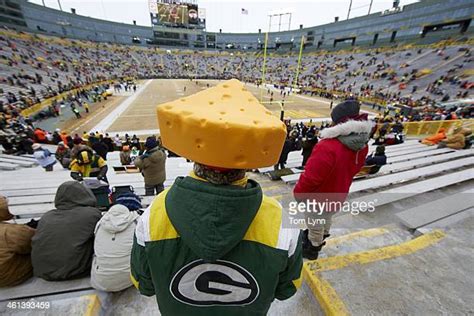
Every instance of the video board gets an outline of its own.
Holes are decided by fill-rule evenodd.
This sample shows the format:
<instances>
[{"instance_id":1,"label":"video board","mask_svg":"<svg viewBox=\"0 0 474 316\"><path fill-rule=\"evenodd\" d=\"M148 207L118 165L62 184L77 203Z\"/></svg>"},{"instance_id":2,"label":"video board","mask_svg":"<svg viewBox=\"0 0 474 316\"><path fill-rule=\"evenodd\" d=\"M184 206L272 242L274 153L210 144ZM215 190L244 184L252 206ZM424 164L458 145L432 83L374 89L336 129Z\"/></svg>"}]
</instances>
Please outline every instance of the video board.
<instances>
[{"instance_id":1,"label":"video board","mask_svg":"<svg viewBox=\"0 0 474 316\"><path fill-rule=\"evenodd\" d=\"M158 22L161 24L169 24L188 25L188 6L179 4L174 4L158 3L157 7L157 11Z\"/></svg>"},{"instance_id":2,"label":"video board","mask_svg":"<svg viewBox=\"0 0 474 316\"><path fill-rule=\"evenodd\" d=\"M191 3L178 1L156 0L149 0L149 6L152 25L161 26L189 27L192 28L205 26L205 10L199 11L197 3Z\"/></svg>"},{"instance_id":3,"label":"video board","mask_svg":"<svg viewBox=\"0 0 474 316\"><path fill-rule=\"evenodd\" d=\"M196 25L199 24L199 19L198 6L194 4L189 4L187 5L188 19L188 23Z\"/></svg>"}]
</instances>

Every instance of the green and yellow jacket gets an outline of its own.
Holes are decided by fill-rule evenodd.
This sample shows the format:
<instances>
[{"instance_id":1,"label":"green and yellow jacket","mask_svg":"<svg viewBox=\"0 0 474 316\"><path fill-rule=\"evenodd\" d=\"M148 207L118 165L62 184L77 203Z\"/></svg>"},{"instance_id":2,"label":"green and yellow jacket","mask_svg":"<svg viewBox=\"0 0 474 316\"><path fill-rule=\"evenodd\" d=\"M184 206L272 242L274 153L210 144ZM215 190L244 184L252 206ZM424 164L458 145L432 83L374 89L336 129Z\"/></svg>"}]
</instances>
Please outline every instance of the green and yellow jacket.
<instances>
[{"instance_id":1,"label":"green and yellow jacket","mask_svg":"<svg viewBox=\"0 0 474 316\"><path fill-rule=\"evenodd\" d=\"M156 295L161 315L265 315L274 299L284 300L294 295L301 282L302 254L299 230L282 228L282 207L275 199L264 196L258 183L250 179L242 185L214 185L194 176L178 178L170 189L162 192L140 218L136 229L131 258L131 277L134 284L144 296Z\"/></svg>"}]
</instances>

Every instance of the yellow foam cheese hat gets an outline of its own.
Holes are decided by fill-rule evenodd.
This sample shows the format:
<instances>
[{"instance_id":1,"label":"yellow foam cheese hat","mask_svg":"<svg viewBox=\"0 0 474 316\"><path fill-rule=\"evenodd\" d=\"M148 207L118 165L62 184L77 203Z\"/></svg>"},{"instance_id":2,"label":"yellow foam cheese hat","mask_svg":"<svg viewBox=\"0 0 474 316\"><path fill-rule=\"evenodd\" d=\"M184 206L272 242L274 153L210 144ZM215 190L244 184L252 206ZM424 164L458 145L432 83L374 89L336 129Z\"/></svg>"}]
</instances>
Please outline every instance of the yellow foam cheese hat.
<instances>
[{"instance_id":1,"label":"yellow foam cheese hat","mask_svg":"<svg viewBox=\"0 0 474 316\"><path fill-rule=\"evenodd\" d=\"M157 106L157 112L158 120L163 146L179 155L199 163L215 167L238 169L250 169L270 166L277 163L286 137L286 126L260 103L244 86L240 81L233 79L190 96Z\"/></svg>"}]
</instances>

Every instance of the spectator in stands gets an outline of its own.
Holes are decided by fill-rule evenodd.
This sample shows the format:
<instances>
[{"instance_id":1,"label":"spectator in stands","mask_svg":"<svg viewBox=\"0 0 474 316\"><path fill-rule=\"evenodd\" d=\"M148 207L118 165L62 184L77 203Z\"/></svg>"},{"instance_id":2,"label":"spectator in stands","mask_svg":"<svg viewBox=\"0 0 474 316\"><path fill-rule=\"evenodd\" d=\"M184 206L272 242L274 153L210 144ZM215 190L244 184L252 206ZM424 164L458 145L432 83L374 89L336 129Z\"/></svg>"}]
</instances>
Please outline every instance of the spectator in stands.
<instances>
[{"instance_id":1,"label":"spectator in stands","mask_svg":"<svg viewBox=\"0 0 474 316\"><path fill-rule=\"evenodd\" d=\"M120 160L122 165L129 165L132 163L131 156L130 148L127 144L122 147L122 151L120 153Z\"/></svg>"},{"instance_id":2,"label":"spectator in stands","mask_svg":"<svg viewBox=\"0 0 474 316\"><path fill-rule=\"evenodd\" d=\"M61 137L59 133L61 132L59 131L61 130L57 129L53 132L52 138L52 142L55 146L56 145L60 142L62 141Z\"/></svg>"},{"instance_id":3,"label":"spectator in stands","mask_svg":"<svg viewBox=\"0 0 474 316\"><path fill-rule=\"evenodd\" d=\"M107 156L109 149L105 142L104 143L104 139L102 135L100 135L98 141L97 139L90 141L91 146L92 148L102 159L107 160Z\"/></svg>"},{"instance_id":4,"label":"spectator in stands","mask_svg":"<svg viewBox=\"0 0 474 316\"><path fill-rule=\"evenodd\" d=\"M303 160L302 164L303 168L306 164L309 158L314 147L318 142L318 139L314 132L309 132L306 136L302 141L302 152Z\"/></svg>"},{"instance_id":5,"label":"spectator in stands","mask_svg":"<svg viewBox=\"0 0 474 316\"><path fill-rule=\"evenodd\" d=\"M89 140L89 133L88 133L85 131L84 131L81 138L86 142Z\"/></svg>"},{"instance_id":6,"label":"spectator in stands","mask_svg":"<svg viewBox=\"0 0 474 316\"><path fill-rule=\"evenodd\" d=\"M63 143L67 145L69 141L70 137L71 138L65 131L61 131L63 132L60 132L60 139ZM76 135L78 138L77 134Z\"/></svg>"},{"instance_id":7,"label":"spectator in stands","mask_svg":"<svg viewBox=\"0 0 474 316\"><path fill-rule=\"evenodd\" d=\"M274 166L274 170L285 169L285 166L287 162L288 156L291 151L296 151L301 149L301 143L298 139L298 133L296 130L292 130L294 131L291 131L289 137L286 139L277 165Z\"/></svg>"},{"instance_id":8,"label":"spectator in stands","mask_svg":"<svg viewBox=\"0 0 474 316\"><path fill-rule=\"evenodd\" d=\"M378 172L382 166L386 164L387 158L385 154L385 146L380 145L376 147L376 152L371 154L366 158L365 165L361 170L356 176L356 178L359 177L366 176L370 174L374 174Z\"/></svg>"},{"instance_id":9,"label":"spectator in stands","mask_svg":"<svg viewBox=\"0 0 474 316\"><path fill-rule=\"evenodd\" d=\"M94 256L91 272L91 285L96 289L108 292L114 292L121 291L133 285L130 279L130 258L133 242L133 238L137 220L140 215L135 211L139 211L142 207L139 197L133 193L125 193L118 196L116 200L116 204L109 209L97 224L95 229Z\"/></svg>"},{"instance_id":10,"label":"spectator in stands","mask_svg":"<svg viewBox=\"0 0 474 316\"><path fill-rule=\"evenodd\" d=\"M467 148L468 146L465 145L470 145L468 135L469 137L472 133L472 132L470 128L468 128L458 127L454 129L453 134L449 136L445 139L441 141L440 142L438 147L440 148L444 148L448 147L449 148L458 150Z\"/></svg>"},{"instance_id":11,"label":"spectator in stands","mask_svg":"<svg viewBox=\"0 0 474 316\"><path fill-rule=\"evenodd\" d=\"M375 140L374 144L377 145L382 145L387 146L400 144L404 142L404 136L403 134L399 134L392 132L389 133L385 135L379 135Z\"/></svg>"},{"instance_id":12,"label":"spectator in stands","mask_svg":"<svg viewBox=\"0 0 474 316\"><path fill-rule=\"evenodd\" d=\"M111 137L110 137L108 133L107 134L106 132L105 137L103 137L103 143L107 146L108 150L108 152L113 152L114 150L114 144Z\"/></svg>"},{"instance_id":13,"label":"spectator in stands","mask_svg":"<svg viewBox=\"0 0 474 316\"><path fill-rule=\"evenodd\" d=\"M387 162L387 158L385 154L385 147L382 145L376 146L376 150L374 154L369 155L366 159L365 165L371 165L382 166L386 164Z\"/></svg>"},{"instance_id":14,"label":"spectator in stands","mask_svg":"<svg viewBox=\"0 0 474 316\"><path fill-rule=\"evenodd\" d=\"M367 114L360 114L360 102L353 100L347 100L337 105L330 114L334 125L320 132L321 141L315 147L306 165L305 170L301 175L294 189L294 194L297 201L308 201L308 194L328 194L327 198L331 201L342 202L346 199L349 189L354 177L363 167L368 150L367 144L373 127L373 123L367 120ZM325 221L324 226L321 221L311 226L307 220L308 229L303 236L303 257L314 261L325 244L325 238L329 237L329 231L331 224L331 218L335 212L326 212L321 216ZM325 199L320 195L317 199Z\"/></svg>"},{"instance_id":15,"label":"spectator in stands","mask_svg":"<svg viewBox=\"0 0 474 316\"><path fill-rule=\"evenodd\" d=\"M142 294L149 296L156 295L160 311L164 315L265 315L274 299L285 300L294 295L300 285L302 264L301 245L298 239L299 230L283 228L281 224L282 207L274 199L264 196L258 183L246 177L245 169L238 169L233 158L245 151L259 149L239 144L232 150L231 146L226 146L228 162L218 167L211 167L203 152L189 177L178 177L170 189L161 193L138 220L131 257L131 271L132 281ZM280 147L284 140L285 131L275 117L274 129L266 135L275 140L271 145ZM242 131L242 126L229 125L225 132L236 134ZM176 148L172 139L162 139L169 149L175 152ZM220 130L211 129L214 136L223 143L229 140L220 137ZM277 161L280 148L272 148L272 163ZM249 124L245 130L255 128L255 135L260 132L254 124ZM251 122L256 117L252 116L241 122ZM193 129L188 127L189 137L193 137ZM230 103L218 104L220 110Z\"/></svg>"},{"instance_id":16,"label":"spectator in stands","mask_svg":"<svg viewBox=\"0 0 474 316\"><path fill-rule=\"evenodd\" d=\"M114 143L115 147L117 150L121 150L122 146L122 141L119 135L117 133L114 138Z\"/></svg>"},{"instance_id":17,"label":"spectator in stands","mask_svg":"<svg viewBox=\"0 0 474 316\"><path fill-rule=\"evenodd\" d=\"M43 130L39 128L36 128L34 131L35 142L40 143L47 143L46 132Z\"/></svg>"},{"instance_id":18,"label":"spectator in stands","mask_svg":"<svg viewBox=\"0 0 474 316\"><path fill-rule=\"evenodd\" d=\"M145 150L144 154L135 159L134 162L135 166L139 168L144 178L145 184L145 195L154 195L159 193L164 190L164 183L166 179L166 170L165 166L166 162L166 154L163 149L160 148L158 142L154 136L151 136L146 139L145 146Z\"/></svg>"},{"instance_id":19,"label":"spectator in stands","mask_svg":"<svg viewBox=\"0 0 474 316\"><path fill-rule=\"evenodd\" d=\"M94 240L94 229L102 214L96 207L97 201L92 191L76 181L69 181L60 185L55 196L55 209L48 212L42 216L35 235L32 240L32 260L34 275L49 281L58 281L79 278L89 275L92 263Z\"/></svg>"},{"instance_id":20,"label":"spectator in stands","mask_svg":"<svg viewBox=\"0 0 474 316\"><path fill-rule=\"evenodd\" d=\"M72 178L78 181L82 181L84 177L95 177L99 180L109 183L106 176L108 169L106 162L99 156L88 149L86 149L79 152L76 159L75 157L70 164L71 176Z\"/></svg>"},{"instance_id":21,"label":"spectator in stands","mask_svg":"<svg viewBox=\"0 0 474 316\"><path fill-rule=\"evenodd\" d=\"M130 154L130 158L133 163L137 157L138 158L140 154L140 152L138 148L136 147L132 147Z\"/></svg>"},{"instance_id":22,"label":"spectator in stands","mask_svg":"<svg viewBox=\"0 0 474 316\"><path fill-rule=\"evenodd\" d=\"M58 143L58 146L56 150L55 156L57 160L62 165L64 169L68 169L71 161L71 151L62 141Z\"/></svg>"},{"instance_id":23,"label":"spectator in stands","mask_svg":"<svg viewBox=\"0 0 474 316\"><path fill-rule=\"evenodd\" d=\"M53 168L56 163L56 159L55 158L47 148L43 148L40 144L36 143L32 145L34 152L33 154L39 165L44 168L47 172L53 171Z\"/></svg>"},{"instance_id":24,"label":"spectator in stands","mask_svg":"<svg viewBox=\"0 0 474 316\"><path fill-rule=\"evenodd\" d=\"M71 157L72 159L76 158L79 152L84 150L88 150L92 151L92 149L88 146L84 144L81 138L74 138L73 140L73 144L74 144L71 150Z\"/></svg>"},{"instance_id":25,"label":"spectator in stands","mask_svg":"<svg viewBox=\"0 0 474 316\"><path fill-rule=\"evenodd\" d=\"M10 223L5 222L13 219L13 215L9 211L7 199L0 194L0 287L14 286L25 281L33 275L33 270L31 262L31 239L35 233L35 229L25 225Z\"/></svg>"},{"instance_id":26,"label":"spectator in stands","mask_svg":"<svg viewBox=\"0 0 474 316\"><path fill-rule=\"evenodd\" d=\"M423 144L430 146L436 145L443 140L446 139L446 129L444 128L440 128L438 132L435 135L427 137L420 141Z\"/></svg>"},{"instance_id":27,"label":"spectator in stands","mask_svg":"<svg viewBox=\"0 0 474 316\"><path fill-rule=\"evenodd\" d=\"M141 150L140 141L140 139L135 135L133 135L131 141L130 140L130 145L132 148L135 147L140 150Z\"/></svg>"}]
</instances>

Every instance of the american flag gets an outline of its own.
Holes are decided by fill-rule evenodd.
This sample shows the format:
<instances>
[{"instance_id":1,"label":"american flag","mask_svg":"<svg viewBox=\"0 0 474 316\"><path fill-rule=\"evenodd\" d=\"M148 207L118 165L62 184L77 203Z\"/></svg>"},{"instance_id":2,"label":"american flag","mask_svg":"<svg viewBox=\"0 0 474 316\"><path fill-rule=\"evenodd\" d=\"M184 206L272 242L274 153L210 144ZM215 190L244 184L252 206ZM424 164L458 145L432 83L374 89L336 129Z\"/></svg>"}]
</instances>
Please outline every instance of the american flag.
<instances>
[{"instance_id":1,"label":"american flag","mask_svg":"<svg viewBox=\"0 0 474 316\"><path fill-rule=\"evenodd\" d=\"M242 8L241 11L242 14L247 15L248 15L248 10L244 8Z\"/></svg>"}]
</instances>

